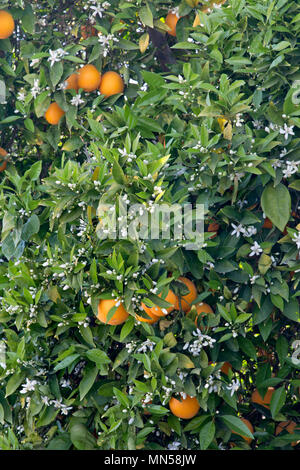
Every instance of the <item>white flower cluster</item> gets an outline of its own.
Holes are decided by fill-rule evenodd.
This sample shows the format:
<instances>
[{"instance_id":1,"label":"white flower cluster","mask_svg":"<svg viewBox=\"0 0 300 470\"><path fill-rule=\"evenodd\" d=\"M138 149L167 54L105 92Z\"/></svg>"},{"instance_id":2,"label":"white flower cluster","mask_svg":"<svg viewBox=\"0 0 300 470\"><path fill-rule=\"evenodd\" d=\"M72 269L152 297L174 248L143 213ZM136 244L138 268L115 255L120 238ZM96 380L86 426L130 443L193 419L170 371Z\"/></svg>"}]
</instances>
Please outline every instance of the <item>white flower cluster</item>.
<instances>
[{"instance_id":1,"label":"white flower cluster","mask_svg":"<svg viewBox=\"0 0 300 470\"><path fill-rule=\"evenodd\" d=\"M130 152L128 153L125 148L123 150L119 148L118 149L118 150L122 157L127 157L127 162L129 163L133 161L133 159L136 159L137 157L136 155Z\"/></svg>"},{"instance_id":2,"label":"white flower cluster","mask_svg":"<svg viewBox=\"0 0 300 470\"><path fill-rule=\"evenodd\" d=\"M147 340L143 342L137 350L138 354L140 352L146 353L148 351L146 350L153 351L154 345L156 344L152 341L148 339Z\"/></svg>"},{"instance_id":3,"label":"white flower cluster","mask_svg":"<svg viewBox=\"0 0 300 470\"><path fill-rule=\"evenodd\" d=\"M206 384L205 382L204 388L207 389L208 393L219 393L222 387L222 383L220 379L221 379L220 375L220 371L218 371L213 375L214 374L209 375L206 379Z\"/></svg>"},{"instance_id":4,"label":"white flower cluster","mask_svg":"<svg viewBox=\"0 0 300 470\"><path fill-rule=\"evenodd\" d=\"M265 129L266 132L269 133L272 131L279 131L280 133L280 134L284 135L285 140L287 140L290 134L291 135L295 135L293 130L294 126L288 126L285 122L282 128L281 126L280 126L276 124L270 123L269 126L266 126Z\"/></svg>"},{"instance_id":5,"label":"white flower cluster","mask_svg":"<svg viewBox=\"0 0 300 470\"><path fill-rule=\"evenodd\" d=\"M101 33L99 33L98 36L99 39L98 40L100 44L103 48L102 55L103 53L103 57L107 57L108 54L111 46L110 41L117 42L119 41L117 37L116 37L112 34L107 34L109 35L105 36Z\"/></svg>"},{"instance_id":6,"label":"white flower cluster","mask_svg":"<svg viewBox=\"0 0 300 470\"><path fill-rule=\"evenodd\" d=\"M296 233L295 232L292 239L296 244L298 249L300 250L300 232Z\"/></svg>"},{"instance_id":7,"label":"white flower cluster","mask_svg":"<svg viewBox=\"0 0 300 470\"><path fill-rule=\"evenodd\" d=\"M137 345L135 341L130 341L132 342L127 343L125 346L128 351L129 355L130 354L135 350L136 346Z\"/></svg>"},{"instance_id":8,"label":"white flower cluster","mask_svg":"<svg viewBox=\"0 0 300 470\"><path fill-rule=\"evenodd\" d=\"M34 391L36 386L39 383L35 380L31 380L27 378L25 384L22 385L22 389L21 389L20 393L24 394L30 392L30 391Z\"/></svg>"},{"instance_id":9,"label":"white flower cluster","mask_svg":"<svg viewBox=\"0 0 300 470\"><path fill-rule=\"evenodd\" d=\"M69 54L61 48L60 48L56 50L49 50L49 58L47 59L50 63L51 67L55 64L53 63L59 62L67 55Z\"/></svg>"},{"instance_id":10,"label":"white flower cluster","mask_svg":"<svg viewBox=\"0 0 300 470\"><path fill-rule=\"evenodd\" d=\"M246 237L250 237L257 234L257 229L253 226L245 227L241 224L237 225L232 223L231 226L232 226L234 230L231 233L231 235L235 235L238 239L241 234Z\"/></svg>"},{"instance_id":11,"label":"white flower cluster","mask_svg":"<svg viewBox=\"0 0 300 470\"><path fill-rule=\"evenodd\" d=\"M59 400L51 400L50 403L52 406L53 404L55 408L60 409L60 412L64 415L68 415L68 412L73 409L72 408L70 405L69 407L63 403L62 404L62 399Z\"/></svg>"},{"instance_id":12,"label":"white flower cluster","mask_svg":"<svg viewBox=\"0 0 300 470\"><path fill-rule=\"evenodd\" d=\"M232 397L234 393L239 389L240 385L240 384L239 380L233 380L229 386L227 386L227 389L230 390L231 394Z\"/></svg>"},{"instance_id":13,"label":"white flower cluster","mask_svg":"<svg viewBox=\"0 0 300 470\"><path fill-rule=\"evenodd\" d=\"M284 178L288 178L292 176L294 174L298 172L298 166L300 165L300 161L286 161L286 168L282 170Z\"/></svg>"},{"instance_id":14,"label":"white flower cluster","mask_svg":"<svg viewBox=\"0 0 300 470\"><path fill-rule=\"evenodd\" d=\"M181 442L175 441L169 444L168 445L168 450L175 450L175 451L180 449L181 445Z\"/></svg>"},{"instance_id":15,"label":"white flower cluster","mask_svg":"<svg viewBox=\"0 0 300 470\"><path fill-rule=\"evenodd\" d=\"M184 344L183 350L189 349L187 350L194 356L198 356L204 347L208 347L212 348L213 347L216 340L208 335L202 334L202 333L198 327L194 333L192 334L198 338L192 342L193 343L188 342Z\"/></svg>"}]
</instances>

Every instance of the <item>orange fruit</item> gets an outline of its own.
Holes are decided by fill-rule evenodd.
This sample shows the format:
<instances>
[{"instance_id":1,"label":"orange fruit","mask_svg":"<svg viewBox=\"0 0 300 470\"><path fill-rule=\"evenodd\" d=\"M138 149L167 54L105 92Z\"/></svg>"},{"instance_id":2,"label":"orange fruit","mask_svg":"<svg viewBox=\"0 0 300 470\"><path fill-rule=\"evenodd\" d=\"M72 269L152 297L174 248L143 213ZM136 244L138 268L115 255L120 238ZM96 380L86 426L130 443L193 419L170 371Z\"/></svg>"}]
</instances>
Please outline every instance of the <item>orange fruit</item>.
<instances>
[{"instance_id":1,"label":"orange fruit","mask_svg":"<svg viewBox=\"0 0 300 470\"><path fill-rule=\"evenodd\" d=\"M221 372L227 375L228 375L229 370L232 369L232 365L228 362L224 362L224 363L220 370L221 370ZM210 365L214 363L211 361L207 364Z\"/></svg>"},{"instance_id":2,"label":"orange fruit","mask_svg":"<svg viewBox=\"0 0 300 470\"><path fill-rule=\"evenodd\" d=\"M90 25L82 25L81 28L81 36L84 40L88 38L88 37L97 36L97 29Z\"/></svg>"},{"instance_id":3,"label":"orange fruit","mask_svg":"<svg viewBox=\"0 0 300 470\"><path fill-rule=\"evenodd\" d=\"M263 228L271 229L273 226L273 225L270 219L268 218L266 218L263 225Z\"/></svg>"},{"instance_id":4,"label":"orange fruit","mask_svg":"<svg viewBox=\"0 0 300 470\"><path fill-rule=\"evenodd\" d=\"M197 290L195 285L190 279L183 277L179 277L178 280L185 284L188 289L189 289L189 293L185 295L180 298L182 310L187 313L191 310L192 305L191 305L193 301L197 298ZM178 298L175 308L178 310L180 309L180 303Z\"/></svg>"},{"instance_id":5,"label":"orange fruit","mask_svg":"<svg viewBox=\"0 0 300 470\"><path fill-rule=\"evenodd\" d=\"M198 318L202 313L214 313L214 312L210 305L209 305L204 302L200 302L199 304L196 304L196 308L197 314L196 323Z\"/></svg>"},{"instance_id":6,"label":"orange fruit","mask_svg":"<svg viewBox=\"0 0 300 470\"><path fill-rule=\"evenodd\" d=\"M180 418L186 419L190 419L197 415L198 412L200 408L200 406L196 397L192 397L188 396L184 399L177 400L176 398L172 397L169 402L169 407L172 413L176 416Z\"/></svg>"},{"instance_id":7,"label":"orange fruit","mask_svg":"<svg viewBox=\"0 0 300 470\"><path fill-rule=\"evenodd\" d=\"M254 429L250 421L244 418L240 418L248 428L253 435ZM247 437L234 431L231 432L234 434L240 435L250 446L252 439L252 438Z\"/></svg>"},{"instance_id":8,"label":"orange fruit","mask_svg":"<svg viewBox=\"0 0 300 470\"><path fill-rule=\"evenodd\" d=\"M73 90L78 91L78 73L76 72L74 73L73 73L68 77L66 81L66 85L65 89L67 90L69 89Z\"/></svg>"},{"instance_id":9,"label":"orange fruit","mask_svg":"<svg viewBox=\"0 0 300 470\"><path fill-rule=\"evenodd\" d=\"M124 83L122 77L117 73L113 71L107 71L109 72L105 72L102 78L101 83L99 89L100 93L107 97L111 96L116 94L123 93L124 89Z\"/></svg>"},{"instance_id":10,"label":"orange fruit","mask_svg":"<svg viewBox=\"0 0 300 470\"><path fill-rule=\"evenodd\" d=\"M7 154L6 150L0 147L0 157L3 157L0 160L0 172L2 172L6 169L7 165L7 160L6 162L5 158L7 155Z\"/></svg>"},{"instance_id":11,"label":"orange fruit","mask_svg":"<svg viewBox=\"0 0 300 470\"><path fill-rule=\"evenodd\" d=\"M195 325L198 326L198 318L203 314L213 314L214 312L210 306L210 305L207 304L202 302L197 304L196 305L196 309L197 315L195 319ZM201 327L200 328L201 330Z\"/></svg>"},{"instance_id":12,"label":"orange fruit","mask_svg":"<svg viewBox=\"0 0 300 470\"><path fill-rule=\"evenodd\" d=\"M49 107L45 113L45 118L49 124L55 125L59 124L58 123L65 113L56 102L52 102Z\"/></svg>"},{"instance_id":13,"label":"orange fruit","mask_svg":"<svg viewBox=\"0 0 300 470\"><path fill-rule=\"evenodd\" d=\"M282 431L286 431L290 434L293 434L297 425L294 421L290 420L286 421L284 421L279 423L276 428L275 433L276 436L282 432ZM295 441L290 444L293 446L293 447L300 443L300 441Z\"/></svg>"},{"instance_id":14,"label":"orange fruit","mask_svg":"<svg viewBox=\"0 0 300 470\"><path fill-rule=\"evenodd\" d=\"M147 308L148 309L146 313L149 318L145 318L139 315L136 315L136 318L141 322L150 323L148 324L153 324L157 322L160 319L159 316L153 314L151 309Z\"/></svg>"},{"instance_id":15,"label":"orange fruit","mask_svg":"<svg viewBox=\"0 0 300 470\"><path fill-rule=\"evenodd\" d=\"M269 387L264 397L261 397L261 396L256 388L252 394L251 398L251 402L256 403L265 407L269 409L271 398L275 390L273 387Z\"/></svg>"},{"instance_id":16,"label":"orange fruit","mask_svg":"<svg viewBox=\"0 0 300 470\"><path fill-rule=\"evenodd\" d=\"M230 370L232 369L232 365L228 362L224 362L224 363L220 370L222 370L220 371L226 375L228 375L229 371Z\"/></svg>"},{"instance_id":17,"label":"orange fruit","mask_svg":"<svg viewBox=\"0 0 300 470\"><path fill-rule=\"evenodd\" d=\"M78 88L82 88L83 90L87 92L91 92L99 88L99 86L101 82L101 75L100 73L94 65L90 64L84 66L79 70L78 75Z\"/></svg>"},{"instance_id":18,"label":"orange fruit","mask_svg":"<svg viewBox=\"0 0 300 470\"><path fill-rule=\"evenodd\" d=\"M171 289L169 289L167 296L163 299L165 300L171 304L173 305L164 309L157 306L152 307L148 307L143 303L142 302L142 306L145 311L151 318L158 317L162 317L166 315L176 308L176 304L178 301L177 297ZM162 293L157 296L162 297ZM168 313L163 313L165 312L162 310L164 310Z\"/></svg>"},{"instance_id":19,"label":"orange fruit","mask_svg":"<svg viewBox=\"0 0 300 470\"><path fill-rule=\"evenodd\" d=\"M196 310L198 315L199 315L203 313L214 313L214 312L210 306L210 305L207 304L203 302L196 304Z\"/></svg>"},{"instance_id":20,"label":"orange fruit","mask_svg":"<svg viewBox=\"0 0 300 470\"><path fill-rule=\"evenodd\" d=\"M114 299L101 299L98 305L98 313L97 317L101 322L106 323L110 325L119 325L123 323L128 319L129 313L125 309L121 303L117 308L115 312L108 322L107 320L108 314L113 307L115 307L118 301Z\"/></svg>"},{"instance_id":21,"label":"orange fruit","mask_svg":"<svg viewBox=\"0 0 300 470\"><path fill-rule=\"evenodd\" d=\"M212 239L216 237L218 233L219 228L219 224L215 222L213 222L209 224L208 227L207 231L210 232L216 232L215 234L210 236L209 238Z\"/></svg>"},{"instance_id":22,"label":"orange fruit","mask_svg":"<svg viewBox=\"0 0 300 470\"><path fill-rule=\"evenodd\" d=\"M168 34L173 36L176 37L176 27L177 23L180 18L178 15L172 12L169 12L166 17L165 22L165 24L171 29L167 31Z\"/></svg>"},{"instance_id":23,"label":"orange fruit","mask_svg":"<svg viewBox=\"0 0 300 470\"><path fill-rule=\"evenodd\" d=\"M15 23L13 17L9 12L2 10L0 10L0 39L5 39L11 36L15 28Z\"/></svg>"}]
</instances>

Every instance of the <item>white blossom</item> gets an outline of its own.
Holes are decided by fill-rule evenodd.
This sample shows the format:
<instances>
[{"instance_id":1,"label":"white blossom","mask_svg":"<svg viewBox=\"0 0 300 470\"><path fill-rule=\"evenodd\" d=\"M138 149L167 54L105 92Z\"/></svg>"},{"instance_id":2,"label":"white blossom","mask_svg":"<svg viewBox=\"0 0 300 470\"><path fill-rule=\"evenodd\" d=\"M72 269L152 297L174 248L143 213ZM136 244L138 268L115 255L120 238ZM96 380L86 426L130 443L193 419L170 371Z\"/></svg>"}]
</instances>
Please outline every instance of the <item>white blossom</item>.
<instances>
[{"instance_id":1,"label":"white blossom","mask_svg":"<svg viewBox=\"0 0 300 470\"><path fill-rule=\"evenodd\" d=\"M295 135L293 130L294 126L289 126L285 123L283 128L280 128L279 132L284 135L286 141L288 139L289 135Z\"/></svg>"},{"instance_id":2,"label":"white blossom","mask_svg":"<svg viewBox=\"0 0 300 470\"><path fill-rule=\"evenodd\" d=\"M31 380L27 378L26 381L26 383L22 385L22 391L21 389L20 393L24 394L30 391L34 391L36 386L38 382L35 380Z\"/></svg>"},{"instance_id":3,"label":"white blossom","mask_svg":"<svg viewBox=\"0 0 300 470\"><path fill-rule=\"evenodd\" d=\"M238 238L242 232L243 235L245 232L245 227L242 226L242 224L236 225L232 223L231 225L234 229L231 233L231 235L235 235Z\"/></svg>"},{"instance_id":4,"label":"white blossom","mask_svg":"<svg viewBox=\"0 0 300 470\"><path fill-rule=\"evenodd\" d=\"M240 385L240 384L239 380L233 380L231 384L228 387L227 385L227 389L231 391L231 395L232 397L234 393L239 389Z\"/></svg>"},{"instance_id":5,"label":"white blossom","mask_svg":"<svg viewBox=\"0 0 300 470\"><path fill-rule=\"evenodd\" d=\"M251 252L249 256L254 256L254 255L258 256L263 251L259 244L255 241L253 245L251 247Z\"/></svg>"},{"instance_id":6,"label":"white blossom","mask_svg":"<svg viewBox=\"0 0 300 470\"><path fill-rule=\"evenodd\" d=\"M84 103L84 100L82 99L80 94L75 95L73 98L72 98L70 103L73 105L78 107L79 105Z\"/></svg>"},{"instance_id":7,"label":"white blossom","mask_svg":"<svg viewBox=\"0 0 300 470\"><path fill-rule=\"evenodd\" d=\"M300 249L300 232L296 233L295 232L292 239L296 244L298 249Z\"/></svg>"}]
</instances>

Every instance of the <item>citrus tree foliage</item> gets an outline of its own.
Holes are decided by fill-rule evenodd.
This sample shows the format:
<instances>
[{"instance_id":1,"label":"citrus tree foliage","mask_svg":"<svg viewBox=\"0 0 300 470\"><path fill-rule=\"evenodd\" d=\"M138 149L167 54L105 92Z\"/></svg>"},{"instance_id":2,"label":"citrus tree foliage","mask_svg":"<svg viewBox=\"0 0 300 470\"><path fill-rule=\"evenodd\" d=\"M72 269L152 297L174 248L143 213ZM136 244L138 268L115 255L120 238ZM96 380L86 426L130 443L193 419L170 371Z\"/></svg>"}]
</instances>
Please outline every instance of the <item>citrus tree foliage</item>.
<instances>
[{"instance_id":1,"label":"citrus tree foliage","mask_svg":"<svg viewBox=\"0 0 300 470\"><path fill-rule=\"evenodd\" d=\"M299 63L300 6L297 0L228 0L222 5L194 0L170 1L81 0L1 1L1 7L13 15L16 27L13 35L0 41L0 79L7 91L0 105L0 144L8 153L8 167L1 175L0 340L3 359L0 366L0 449L295 449L300 430L276 432L279 422L292 421L299 425L299 361L295 360L299 336L299 290L300 268L299 179L300 150ZM114 203L120 198L128 204L142 203L149 212L153 203L200 203L205 205L205 244L196 252L173 240L101 240L97 235L99 205ZM136 320L142 302L163 307L167 306L159 294L169 287L185 296L186 292L177 277L186 276L196 284L198 296L194 303L206 302L215 314L203 314L196 330L194 306L188 315L178 309L152 325ZM123 76L125 93L106 98L98 92L66 90L64 84L71 73L90 62L102 73L112 69ZM122 326L102 324L96 317L99 298L120 298L130 316ZM190 420L179 419L169 411L168 401L180 395L196 396L200 406L199 414ZM57 126L48 124L43 116L54 100L66 113ZM269 386L275 389L268 408L252 401L251 396L256 388L263 397ZM164 18L175 6L179 17L175 36L168 34ZM252 434L240 418L246 418L253 426ZM220 370L229 361L232 368Z\"/></svg>"}]
</instances>

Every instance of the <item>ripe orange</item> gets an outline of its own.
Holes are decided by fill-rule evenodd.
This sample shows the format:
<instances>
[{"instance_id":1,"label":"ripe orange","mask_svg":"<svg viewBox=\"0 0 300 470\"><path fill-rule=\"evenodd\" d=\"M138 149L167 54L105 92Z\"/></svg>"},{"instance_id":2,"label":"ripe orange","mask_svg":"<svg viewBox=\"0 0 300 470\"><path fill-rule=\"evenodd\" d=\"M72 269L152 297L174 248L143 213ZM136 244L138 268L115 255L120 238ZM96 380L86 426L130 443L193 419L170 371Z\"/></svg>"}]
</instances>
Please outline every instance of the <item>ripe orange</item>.
<instances>
[{"instance_id":1,"label":"ripe orange","mask_svg":"<svg viewBox=\"0 0 300 470\"><path fill-rule=\"evenodd\" d=\"M200 406L196 397L192 397L188 396L184 399L177 400L176 398L172 397L169 402L169 407L172 413L176 416L180 418L186 419L190 419L197 415L198 412L200 408Z\"/></svg>"},{"instance_id":2,"label":"ripe orange","mask_svg":"<svg viewBox=\"0 0 300 470\"><path fill-rule=\"evenodd\" d=\"M228 362L224 362L224 363L220 370L222 370L220 371L226 375L228 375L229 371L230 370L232 369L232 365Z\"/></svg>"},{"instance_id":3,"label":"ripe orange","mask_svg":"<svg viewBox=\"0 0 300 470\"><path fill-rule=\"evenodd\" d=\"M136 315L136 318L141 322L150 323L148 324L153 324L157 322L160 319L159 316L153 314L152 311L152 310L145 306L147 309L147 311L145 310L148 317L151 317L149 318L145 318L139 315Z\"/></svg>"},{"instance_id":4,"label":"ripe orange","mask_svg":"<svg viewBox=\"0 0 300 470\"><path fill-rule=\"evenodd\" d=\"M210 306L210 305L202 302L197 304L196 305L197 316L201 315L203 313L207 314L208 313L214 313L214 312Z\"/></svg>"},{"instance_id":5,"label":"ripe orange","mask_svg":"<svg viewBox=\"0 0 300 470\"><path fill-rule=\"evenodd\" d=\"M0 157L3 157L0 160L1 165L0 166L0 172L2 172L6 169L7 165L7 160L6 162L5 158L7 155L7 154L6 150L0 147Z\"/></svg>"},{"instance_id":6,"label":"ripe orange","mask_svg":"<svg viewBox=\"0 0 300 470\"><path fill-rule=\"evenodd\" d=\"M105 72L102 78L101 83L99 89L100 93L107 97L111 96L116 94L123 93L124 89L124 83L122 77L117 73L113 71L107 71L109 72Z\"/></svg>"},{"instance_id":7,"label":"ripe orange","mask_svg":"<svg viewBox=\"0 0 300 470\"><path fill-rule=\"evenodd\" d=\"M65 89L68 90L73 90L78 91L79 87L78 86L78 74L79 73L75 72L68 77L66 81L66 85Z\"/></svg>"},{"instance_id":8,"label":"ripe orange","mask_svg":"<svg viewBox=\"0 0 300 470\"><path fill-rule=\"evenodd\" d=\"M244 418L240 418L248 428L253 435L254 429L250 421ZM250 446L252 439L252 438L247 437L234 431L231 432L234 434L240 435Z\"/></svg>"},{"instance_id":9,"label":"ripe orange","mask_svg":"<svg viewBox=\"0 0 300 470\"><path fill-rule=\"evenodd\" d=\"M266 218L264 222L263 227L264 228L270 229L273 228L273 224L269 218Z\"/></svg>"},{"instance_id":10,"label":"ripe orange","mask_svg":"<svg viewBox=\"0 0 300 470\"><path fill-rule=\"evenodd\" d=\"M276 428L275 433L276 436L282 432L282 431L286 431L290 434L293 434L297 425L294 421L290 420L288 421L284 421L279 423ZM300 441L295 441L290 444L293 446L293 447L300 443Z\"/></svg>"},{"instance_id":11,"label":"ripe orange","mask_svg":"<svg viewBox=\"0 0 300 470\"><path fill-rule=\"evenodd\" d=\"M177 23L180 18L177 14L170 11L167 15L165 20L165 24L171 29L167 31L168 33L169 34L175 37L176 37L176 27Z\"/></svg>"},{"instance_id":12,"label":"ripe orange","mask_svg":"<svg viewBox=\"0 0 300 470\"><path fill-rule=\"evenodd\" d=\"M82 88L84 91L89 92L96 91L94 90L98 89L101 82L101 75L94 65L90 64L84 66L79 70L78 75L78 88Z\"/></svg>"},{"instance_id":13,"label":"ripe orange","mask_svg":"<svg viewBox=\"0 0 300 470\"><path fill-rule=\"evenodd\" d=\"M202 302L197 304L196 305L196 309L197 315L195 319L195 324L198 328L198 320L202 315L203 314L213 314L214 312L210 306L210 305L207 304ZM201 326L200 329L202 329Z\"/></svg>"},{"instance_id":14,"label":"ripe orange","mask_svg":"<svg viewBox=\"0 0 300 470\"><path fill-rule=\"evenodd\" d=\"M252 394L251 399L252 403L256 403L263 406L268 409L270 404L271 398L275 390L273 387L269 387L264 397L261 397L261 396L256 388Z\"/></svg>"},{"instance_id":15,"label":"ripe orange","mask_svg":"<svg viewBox=\"0 0 300 470\"><path fill-rule=\"evenodd\" d=\"M9 12L2 10L0 10L0 39L5 39L11 36L15 28L15 23L13 17Z\"/></svg>"},{"instance_id":16,"label":"ripe orange","mask_svg":"<svg viewBox=\"0 0 300 470\"><path fill-rule=\"evenodd\" d=\"M110 325L119 325L123 323L128 319L129 313L125 309L121 303L116 310L112 317L108 322L107 319L108 314L113 307L115 307L118 301L114 299L101 299L98 305L98 313L97 317L101 322L106 323Z\"/></svg>"},{"instance_id":17,"label":"ripe orange","mask_svg":"<svg viewBox=\"0 0 300 470\"><path fill-rule=\"evenodd\" d=\"M179 277L178 280L185 284L188 289L189 289L189 293L185 295L180 298L181 302L181 307L184 312L188 313L191 309L192 305L191 305L193 301L197 298L197 290L195 285L190 279L183 277ZM178 298L175 308L178 310L180 309L180 303Z\"/></svg>"},{"instance_id":18,"label":"ripe orange","mask_svg":"<svg viewBox=\"0 0 300 470\"><path fill-rule=\"evenodd\" d=\"M81 36L84 40L88 38L89 37L96 36L98 32L97 32L96 28L95 28L91 25L82 25L81 28Z\"/></svg>"},{"instance_id":19,"label":"ripe orange","mask_svg":"<svg viewBox=\"0 0 300 470\"><path fill-rule=\"evenodd\" d=\"M45 113L45 118L49 124L55 125L59 124L58 123L65 113L56 102L52 102L49 107Z\"/></svg>"},{"instance_id":20,"label":"ripe orange","mask_svg":"<svg viewBox=\"0 0 300 470\"><path fill-rule=\"evenodd\" d=\"M209 224L208 227L207 231L210 232L216 232L215 234L210 236L209 238L212 239L216 237L218 233L219 228L219 224L215 222L213 222Z\"/></svg>"},{"instance_id":21,"label":"ripe orange","mask_svg":"<svg viewBox=\"0 0 300 470\"><path fill-rule=\"evenodd\" d=\"M178 302L178 298L177 297L171 289L169 289L167 296L163 299L165 300L171 304L172 304L172 306L167 308L161 308L157 306L152 307L148 307L143 303L142 302L142 306L146 313L151 317L162 317L166 315L176 308L176 303ZM162 297L162 293L157 296ZM168 313L164 313L165 310Z\"/></svg>"}]
</instances>

